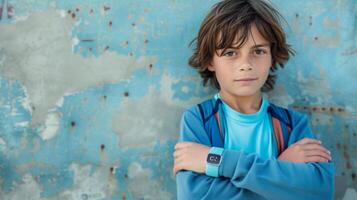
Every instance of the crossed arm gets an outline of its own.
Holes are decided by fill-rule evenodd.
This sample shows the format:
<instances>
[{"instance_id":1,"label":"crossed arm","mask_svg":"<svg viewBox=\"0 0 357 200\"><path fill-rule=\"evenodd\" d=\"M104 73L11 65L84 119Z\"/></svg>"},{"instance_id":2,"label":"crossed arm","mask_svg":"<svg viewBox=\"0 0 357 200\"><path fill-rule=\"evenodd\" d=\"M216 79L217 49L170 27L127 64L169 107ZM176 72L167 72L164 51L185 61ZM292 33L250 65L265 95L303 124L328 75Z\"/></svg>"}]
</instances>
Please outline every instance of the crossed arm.
<instances>
[{"instance_id":1,"label":"crossed arm","mask_svg":"<svg viewBox=\"0 0 357 200\"><path fill-rule=\"evenodd\" d=\"M210 147L198 143L190 142L178 142L175 146L174 157L174 161L173 174L175 175L178 171L183 170L188 170L199 173L205 173L205 169L206 161ZM321 141L315 139L305 138L301 140L290 146L278 157L278 160L284 160L296 163L323 162L327 162L332 160L331 156L329 151L321 145Z\"/></svg>"},{"instance_id":2,"label":"crossed arm","mask_svg":"<svg viewBox=\"0 0 357 200\"><path fill-rule=\"evenodd\" d=\"M289 141L289 147L276 159L262 160L255 154L246 154L240 151L225 150L222 156L222 160L219 170L219 177L215 178L204 175L207 155L211 144L206 132L203 127L200 127L201 121L193 112L186 112L181 122L181 141L175 146L173 174L177 174L178 199L208 199L216 197L223 199L228 199L244 197L246 192L262 197L269 199L332 199L334 192L334 169L329 151L322 146L320 141L313 139L313 135L308 124L307 117L301 117L295 122L296 126L292 132Z\"/></svg>"}]
</instances>

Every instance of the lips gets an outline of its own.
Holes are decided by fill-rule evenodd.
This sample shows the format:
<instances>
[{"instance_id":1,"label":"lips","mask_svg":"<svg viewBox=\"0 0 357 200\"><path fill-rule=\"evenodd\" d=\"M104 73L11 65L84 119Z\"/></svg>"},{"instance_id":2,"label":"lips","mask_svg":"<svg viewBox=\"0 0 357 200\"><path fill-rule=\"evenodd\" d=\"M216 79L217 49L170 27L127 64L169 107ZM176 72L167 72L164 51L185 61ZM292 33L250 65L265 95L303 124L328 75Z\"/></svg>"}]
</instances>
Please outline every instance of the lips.
<instances>
[{"instance_id":1,"label":"lips","mask_svg":"<svg viewBox=\"0 0 357 200\"><path fill-rule=\"evenodd\" d=\"M258 78L239 78L241 79L236 79L233 81L242 82L246 82L258 80Z\"/></svg>"}]
</instances>

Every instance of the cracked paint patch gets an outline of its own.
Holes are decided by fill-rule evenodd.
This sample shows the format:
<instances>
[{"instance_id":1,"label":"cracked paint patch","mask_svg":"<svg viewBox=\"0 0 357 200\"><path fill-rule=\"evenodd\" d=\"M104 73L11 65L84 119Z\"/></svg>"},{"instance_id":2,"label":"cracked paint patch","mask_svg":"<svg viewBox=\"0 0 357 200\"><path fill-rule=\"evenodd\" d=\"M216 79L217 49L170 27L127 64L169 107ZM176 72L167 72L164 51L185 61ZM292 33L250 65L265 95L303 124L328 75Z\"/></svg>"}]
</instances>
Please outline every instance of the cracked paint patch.
<instances>
[{"instance_id":1,"label":"cracked paint patch","mask_svg":"<svg viewBox=\"0 0 357 200\"><path fill-rule=\"evenodd\" d=\"M56 135L60 125L60 122L61 114L57 112L49 112L47 116L45 121L44 130L42 130L40 131L40 135L43 140L48 140L52 138Z\"/></svg>"},{"instance_id":2,"label":"cracked paint patch","mask_svg":"<svg viewBox=\"0 0 357 200\"><path fill-rule=\"evenodd\" d=\"M97 57L84 58L79 55L72 54L73 39L71 37L71 31L74 25L73 21L67 18L63 18L56 12L52 10L31 14L26 21L22 21L12 24L0 24L1 31L0 36L0 43L3 60L0 71L5 78L17 80L25 87L28 95L29 101L34 109L32 109L32 124L36 125L44 122L49 110L55 106L58 101L64 96L93 87L98 87L106 84L115 83L125 80L129 80L136 71L156 62L156 57L141 57L137 58L130 56L125 56L110 52L106 52ZM16 36L12 33L18 32Z\"/></svg>"},{"instance_id":3,"label":"cracked paint patch","mask_svg":"<svg viewBox=\"0 0 357 200\"><path fill-rule=\"evenodd\" d=\"M41 198L41 193L44 191L34 177L29 174L25 174L22 179L22 183L16 184L14 185L14 189L9 193L4 194L4 192L0 190L0 195L2 199L7 200L17 200L24 199L25 196L27 198L25 199L34 200L43 200L43 198Z\"/></svg>"},{"instance_id":4,"label":"cracked paint patch","mask_svg":"<svg viewBox=\"0 0 357 200\"><path fill-rule=\"evenodd\" d=\"M163 143L171 139L176 139L178 135L176 126L174 126L170 123L167 123L168 120L178 124L181 116L182 108L170 105L165 101L157 90L151 88L147 95L138 100L124 100L114 115L112 122L113 131L119 135L119 147L126 149L128 148L147 147L152 147L157 143Z\"/></svg>"},{"instance_id":5,"label":"cracked paint patch","mask_svg":"<svg viewBox=\"0 0 357 200\"><path fill-rule=\"evenodd\" d=\"M117 181L110 175L106 166L99 166L94 168L90 165L81 165L73 163L69 166L69 170L73 171L74 175L73 186L69 189L62 192L58 195L58 198L63 199L73 200L78 199L95 200L104 199L108 199L114 194L118 187Z\"/></svg>"},{"instance_id":6,"label":"cracked paint patch","mask_svg":"<svg viewBox=\"0 0 357 200\"><path fill-rule=\"evenodd\" d=\"M163 191L160 187L160 183L156 180L151 179L151 176L152 172L150 169L146 169L142 167L139 163L135 162L134 162L129 166L128 173L128 179L129 189L135 199L171 199L173 198L172 194L166 191ZM142 184L142 183L146 183L147 184Z\"/></svg>"}]
</instances>

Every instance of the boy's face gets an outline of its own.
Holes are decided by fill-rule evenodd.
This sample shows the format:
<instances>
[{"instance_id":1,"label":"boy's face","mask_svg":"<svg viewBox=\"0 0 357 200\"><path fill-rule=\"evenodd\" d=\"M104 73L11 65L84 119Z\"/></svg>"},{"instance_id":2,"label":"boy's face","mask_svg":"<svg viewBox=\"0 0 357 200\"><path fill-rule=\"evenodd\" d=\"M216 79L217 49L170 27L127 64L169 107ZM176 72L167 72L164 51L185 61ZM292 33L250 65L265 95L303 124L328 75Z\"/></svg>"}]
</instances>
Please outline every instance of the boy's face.
<instances>
[{"instance_id":1,"label":"boy's face","mask_svg":"<svg viewBox=\"0 0 357 200\"><path fill-rule=\"evenodd\" d=\"M233 96L252 96L259 93L269 74L269 70L272 64L272 58L271 54L270 43L260 34L255 25L252 25L251 32L245 44L240 49L230 48L223 52L223 50L217 50L217 54L214 55L212 63L208 68L209 70L214 72L219 83L222 94Z\"/></svg>"}]
</instances>

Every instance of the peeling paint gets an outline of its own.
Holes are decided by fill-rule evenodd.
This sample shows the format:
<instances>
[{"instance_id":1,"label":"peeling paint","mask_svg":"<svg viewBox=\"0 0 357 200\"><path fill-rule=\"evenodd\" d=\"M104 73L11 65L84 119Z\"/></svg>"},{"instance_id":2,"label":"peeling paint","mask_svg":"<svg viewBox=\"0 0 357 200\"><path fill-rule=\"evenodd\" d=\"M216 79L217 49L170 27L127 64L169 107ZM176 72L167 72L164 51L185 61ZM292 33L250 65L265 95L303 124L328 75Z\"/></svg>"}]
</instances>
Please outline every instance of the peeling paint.
<instances>
[{"instance_id":1,"label":"peeling paint","mask_svg":"<svg viewBox=\"0 0 357 200\"><path fill-rule=\"evenodd\" d=\"M59 128L60 118L61 118L60 113L56 112L50 112L52 113L48 113L47 117L46 117L44 130L40 132L40 135L43 140L48 140L52 138L56 135Z\"/></svg>"},{"instance_id":2,"label":"peeling paint","mask_svg":"<svg viewBox=\"0 0 357 200\"><path fill-rule=\"evenodd\" d=\"M171 199L173 198L172 194L165 191L161 190L158 186L160 183L151 179L150 180L151 173L152 174L150 170L142 168L142 167L139 163L135 162L134 162L129 166L128 175L129 189L133 195L135 199L139 198L148 199ZM147 184L141 184L143 183L149 183Z\"/></svg>"},{"instance_id":3,"label":"peeling paint","mask_svg":"<svg viewBox=\"0 0 357 200\"><path fill-rule=\"evenodd\" d=\"M177 129L172 124L166 123L167 120L178 123L180 119L180 113L182 112L182 108L168 105L162 98L158 92L153 89L150 89L147 96L145 96L138 101L128 100L123 101L121 107L119 107L117 112L113 118L113 129L119 136L119 147L123 149L137 147L152 147L157 143L163 143L178 137L171 134L162 134L165 132L176 132Z\"/></svg>"},{"instance_id":4,"label":"peeling paint","mask_svg":"<svg viewBox=\"0 0 357 200\"><path fill-rule=\"evenodd\" d=\"M343 198L343 200L354 200L357 196L357 191L353 188L347 188L347 189Z\"/></svg>"},{"instance_id":5,"label":"peeling paint","mask_svg":"<svg viewBox=\"0 0 357 200\"><path fill-rule=\"evenodd\" d=\"M54 106L58 100L62 98L67 93L71 93L93 87L97 87L105 84L118 82L127 79L137 70L143 68L151 63L155 63L155 57L147 58L143 57L137 58L123 56L108 52L97 58L94 57L86 59L71 53L71 36L69 32L74 25L70 20L61 18L56 12L50 11L33 14L26 22L19 22L15 24L1 24L0 28L5 30L0 36L0 46L5 46L10 47L3 51L5 55L8 58L0 68L1 73L6 77L20 81L24 86L28 92L29 98L32 104L37 108L33 113L33 118L32 123L37 124L44 121L46 112ZM22 53L15 56L24 58L19 64L11 52L18 51ZM45 41L53 41L57 48L45 45ZM15 30L21 34L15 37L10 36ZM51 87L45 87L44 82L51 82ZM29 34L26 30L30 28L34 30ZM47 31L48 35L44 36L42 31ZM48 22L36 23L44 19ZM41 54L43 50L47 54ZM93 74L97 75L94 77L90 76ZM130 66L130 68L125 68L125 66Z\"/></svg>"}]
</instances>

